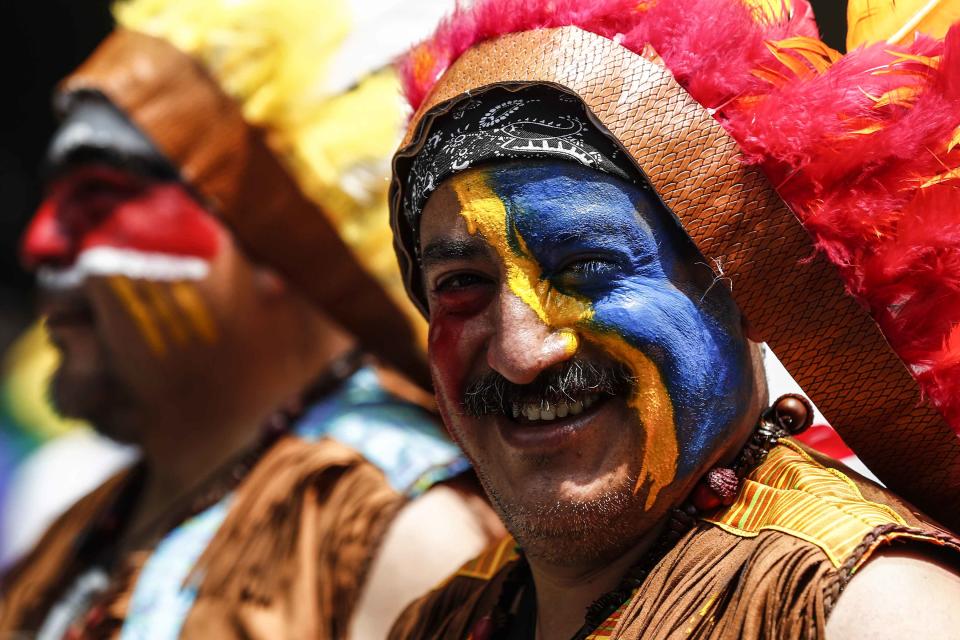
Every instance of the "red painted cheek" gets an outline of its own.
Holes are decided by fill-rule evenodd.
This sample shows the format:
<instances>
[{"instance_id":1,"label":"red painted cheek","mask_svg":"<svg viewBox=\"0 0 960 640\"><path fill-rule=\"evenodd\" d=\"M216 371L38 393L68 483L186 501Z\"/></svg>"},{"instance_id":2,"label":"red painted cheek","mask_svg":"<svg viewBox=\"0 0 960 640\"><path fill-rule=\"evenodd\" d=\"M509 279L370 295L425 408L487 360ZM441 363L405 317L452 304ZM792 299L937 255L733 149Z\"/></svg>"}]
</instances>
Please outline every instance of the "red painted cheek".
<instances>
[{"instance_id":1,"label":"red painted cheek","mask_svg":"<svg viewBox=\"0 0 960 640\"><path fill-rule=\"evenodd\" d=\"M217 254L222 227L181 185L174 183L152 185L135 198L119 202L102 222L85 235L81 243L81 250L98 246L107 246L183 256L211 259Z\"/></svg>"},{"instance_id":2,"label":"red painted cheek","mask_svg":"<svg viewBox=\"0 0 960 640\"><path fill-rule=\"evenodd\" d=\"M438 407L444 422L455 441L457 437L460 406L477 349L483 345L471 337L477 332L469 329L470 322L476 322L477 317L436 311L431 316L428 340L429 357L434 386L438 396Z\"/></svg>"},{"instance_id":3,"label":"red painted cheek","mask_svg":"<svg viewBox=\"0 0 960 640\"><path fill-rule=\"evenodd\" d=\"M429 358L436 388L445 398L460 398L464 387L463 380L465 374L464 359L460 356L461 338L463 334L465 319L454 315L440 314L431 318L428 341Z\"/></svg>"},{"instance_id":4,"label":"red painted cheek","mask_svg":"<svg viewBox=\"0 0 960 640\"><path fill-rule=\"evenodd\" d=\"M437 292L431 300L430 328L428 338L429 355L436 389L452 401L459 403L465 387L465 380L476 351L482 347L482 340L477 339L477 323L482 321L482 312L490 305L493 289L488 286L479 285L460 289ZM473 330L467 330L470 325Z\"/></svg>"}]
</instances>

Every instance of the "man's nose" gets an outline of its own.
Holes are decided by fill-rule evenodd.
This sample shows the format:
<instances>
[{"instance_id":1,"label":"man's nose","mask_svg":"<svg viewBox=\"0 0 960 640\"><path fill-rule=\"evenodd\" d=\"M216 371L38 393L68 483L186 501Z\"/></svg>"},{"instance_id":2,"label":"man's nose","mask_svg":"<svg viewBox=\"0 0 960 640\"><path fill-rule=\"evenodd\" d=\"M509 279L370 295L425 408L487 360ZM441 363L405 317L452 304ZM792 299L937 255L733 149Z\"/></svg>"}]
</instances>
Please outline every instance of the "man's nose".
<instances>
[{"instance_id":1,"label":"man's nose","mask_svg":"<svg viewBox=\"0 0 960 640\"><path fill-rule=\"evenodd\" d=\"M66 265L73 259L74 243L70 235L56 215L56 204L48 199L41 205L33 219L28 226L22 240L21 249L22 261L27 268L35 268L41 265L47 264Z\"/></svg>"},{"instance_id":2,"label":"man's nose","mask_svg":"<svg viewBox=\"0 0 960 640\"><path fill-rule=\"evenodd\" d=\"M552 328L545 323L532 308L511 292L504 292L500 297L496 329L488 347L487 358L490 367L514 384L529 384L543 371L566 360L571 356L569 331Z\"/></svg>"}]
</instances>

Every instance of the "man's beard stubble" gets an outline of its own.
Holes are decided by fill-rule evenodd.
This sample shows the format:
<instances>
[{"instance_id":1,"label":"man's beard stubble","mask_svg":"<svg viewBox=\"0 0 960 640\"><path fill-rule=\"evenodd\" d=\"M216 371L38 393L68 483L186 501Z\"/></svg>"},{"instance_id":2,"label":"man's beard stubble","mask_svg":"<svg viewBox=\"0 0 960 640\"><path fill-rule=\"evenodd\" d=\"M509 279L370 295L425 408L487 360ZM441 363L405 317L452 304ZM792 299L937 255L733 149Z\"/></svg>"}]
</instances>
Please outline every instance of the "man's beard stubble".
<instances>
[{"instance_id":1,"label":"man's beard stubble","mask_svg":"<svg viewBox=\"0 0 960 640\"><path fill-rule=\"evenodd\" d=\"M636 515L644 513L644 500L633 491L634 480L629 479L610 489L596 499L532 504L508 500L482 472L478 471L478 476L496 512L527 555L560 566L573 566L599 560L607 560L618 556L633 545L644 530L638 525Z\"/></svg>"}]
</instances>

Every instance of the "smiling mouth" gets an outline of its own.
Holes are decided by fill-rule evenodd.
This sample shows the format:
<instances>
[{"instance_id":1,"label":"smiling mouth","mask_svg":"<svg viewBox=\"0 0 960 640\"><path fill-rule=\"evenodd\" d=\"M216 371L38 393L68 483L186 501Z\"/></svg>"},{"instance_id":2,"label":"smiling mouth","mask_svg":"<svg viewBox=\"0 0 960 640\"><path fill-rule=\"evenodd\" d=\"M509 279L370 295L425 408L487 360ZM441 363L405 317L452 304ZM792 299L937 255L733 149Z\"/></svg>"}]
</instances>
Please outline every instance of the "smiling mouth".
<instances>
[{"instance_id":1,"label":"smiling mouth","mask_svg":"<svg viewBox=\"0 0 960 640\"><path fill-rule=\"evenodd\" d=\"M538 423L545 424L559 421L565 418L578 416L586 412L609 396L595 393L588 393L580 396L576 396L555 402L544 400L525 402L516 401L511 403L511 410L508 416L515 422L521 424Z\"/></svg>"},{"instance_id":2,"label":"smiling mouth","mask_svg":"<svg viewBox=\"0 0 960 640\"><path fill-rule=\"evenodd\" d=\"M507 411L497 412L496 424L501 438L515 451L543 456L556 454L570 449L576 440L602 422L601 416L617 395L584 390L555 401L543 399L516 401L507 401Z\"/></svg>"}]
</instances>

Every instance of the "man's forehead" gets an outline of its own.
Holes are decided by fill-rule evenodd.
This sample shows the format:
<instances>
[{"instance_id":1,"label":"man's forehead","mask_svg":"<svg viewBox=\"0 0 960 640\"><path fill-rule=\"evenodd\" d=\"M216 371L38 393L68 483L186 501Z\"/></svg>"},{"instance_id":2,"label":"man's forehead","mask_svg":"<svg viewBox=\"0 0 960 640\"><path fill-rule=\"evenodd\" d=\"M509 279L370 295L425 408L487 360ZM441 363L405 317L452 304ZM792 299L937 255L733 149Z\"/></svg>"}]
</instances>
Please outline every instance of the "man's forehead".
<instances>
[{"instance_id":1,"label":"man's forehead","mask_svg":"<svg viewBox=\"0 0 960 640\"><path fill-rule=\"evenodd\" d=\"M425 248L432 240L441 235L451 237L468 235L468 225L461 214L467 209L475 208L475 199L491 198L503 204L494 208L509 216L509 225L524 235L532 233L542 241L561 242L588 234L595 237L602 236L624 240L637 233L649 233L651 227L661 226L670 215L665 211L659 211L654 198L648 191L609 175L574 163L561 161L519 162L514 161L487 165L458 173L443 181L431 195L423 210L420 228L421 248Z\"/></svg>"},{"instance_id":2,"label":"man's forehead","mask_svg":"<svg viewBox=\"0 0 960 640\"><path fill-rule=\"evenodd\" d=\"M420 229L421 258L424 266L439 262L492 256L490 247L480 234L471 234L466 221L462 215L463 206L456 192L455 184L465 174L459 174L447 180L436 189L427 202L423 210Z\"/></svg>"}]
</instances>

